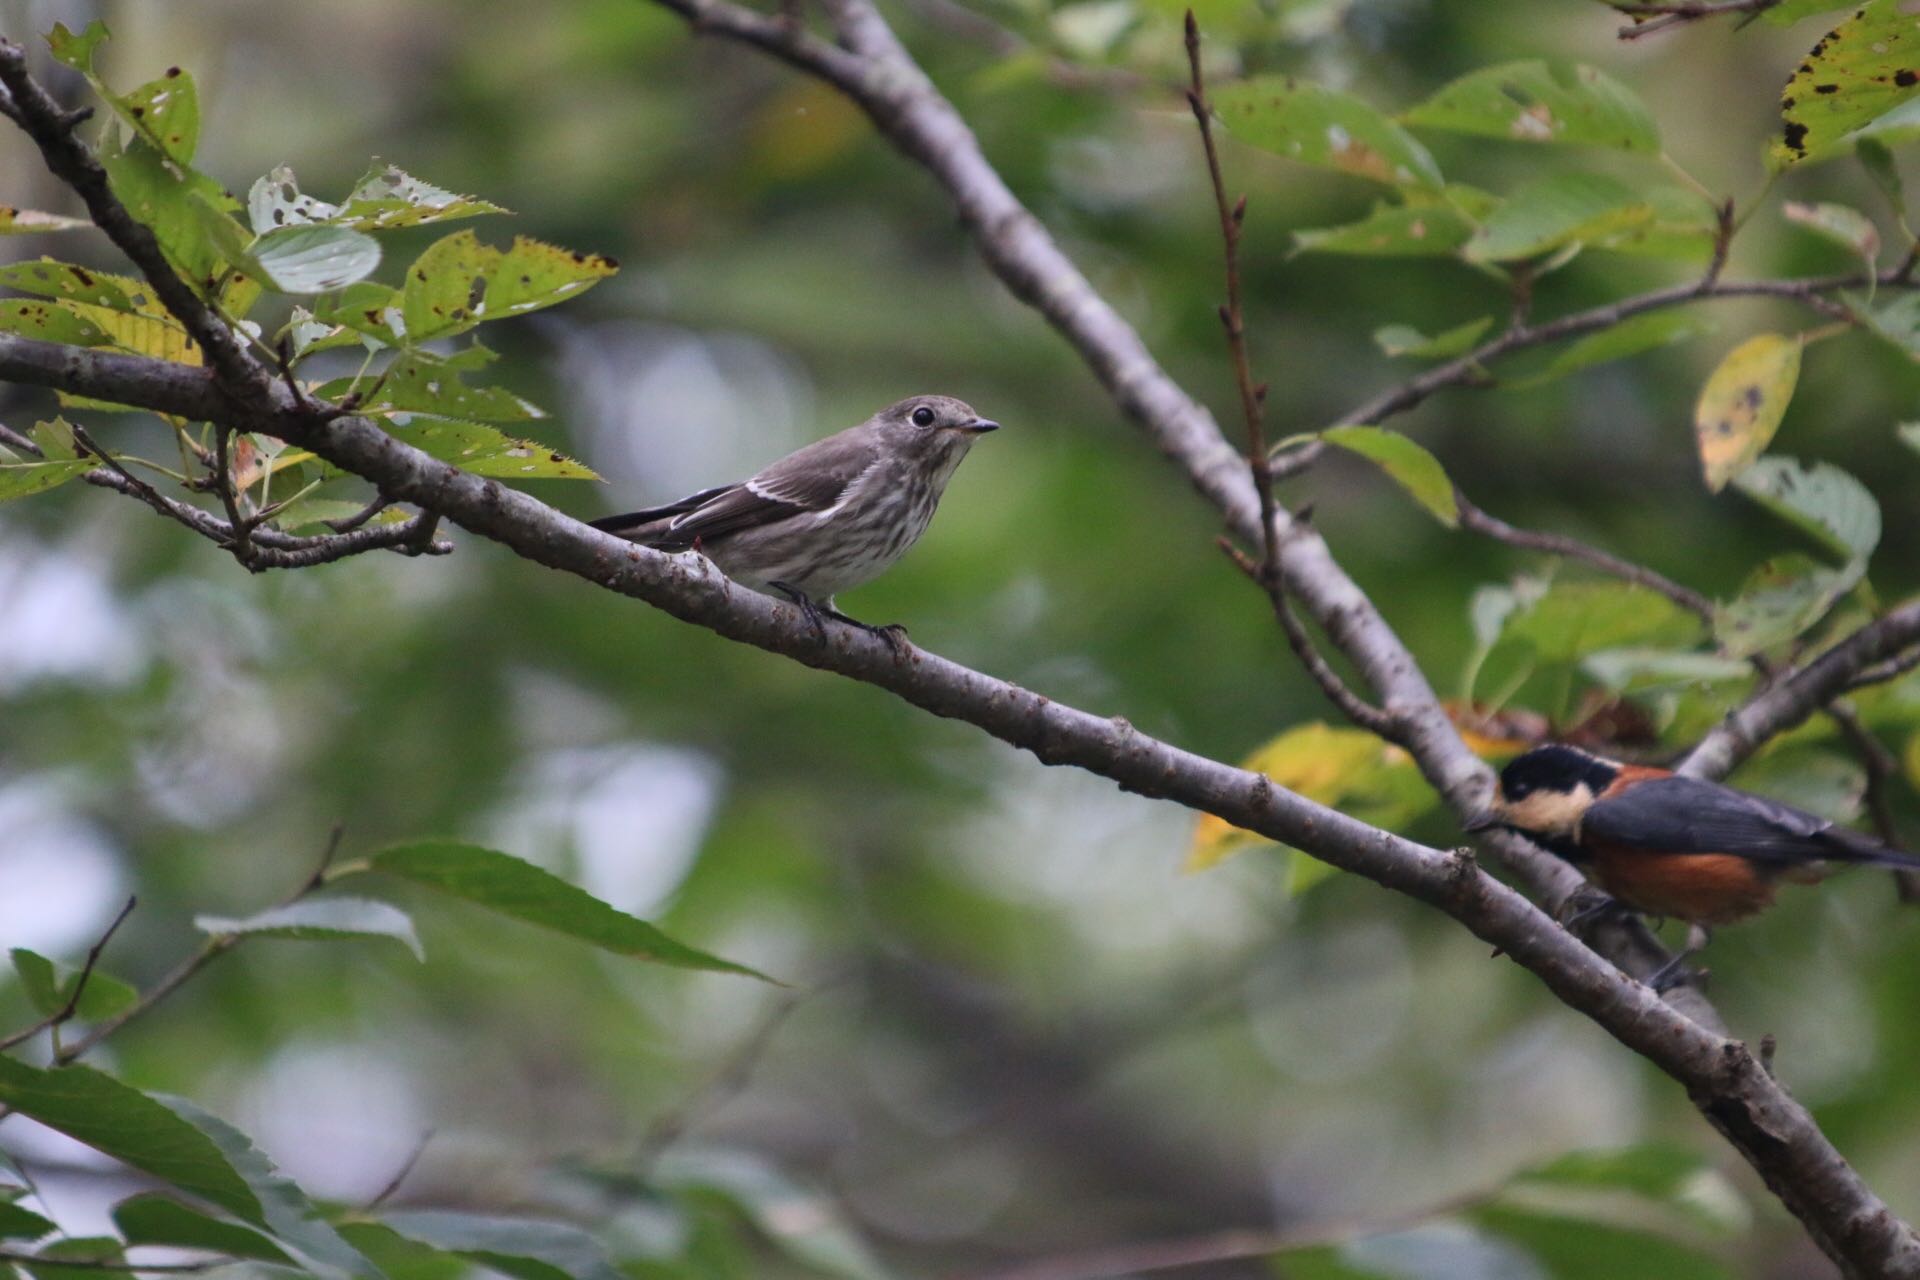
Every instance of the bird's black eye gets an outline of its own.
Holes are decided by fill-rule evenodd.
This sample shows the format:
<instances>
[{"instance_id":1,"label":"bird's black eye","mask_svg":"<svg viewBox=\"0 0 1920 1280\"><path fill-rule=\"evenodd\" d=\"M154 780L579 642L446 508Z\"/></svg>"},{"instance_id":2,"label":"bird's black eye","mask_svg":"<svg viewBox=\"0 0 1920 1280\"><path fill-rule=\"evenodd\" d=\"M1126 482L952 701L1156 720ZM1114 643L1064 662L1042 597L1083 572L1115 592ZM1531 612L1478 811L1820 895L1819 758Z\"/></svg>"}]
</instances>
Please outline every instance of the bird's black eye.
<instances>
[{"instance_id":1,"label":"bird's black eye","mask_svg":"<svg viewBox=\"0 0 1920 1280\"><path fill-rule=\"evenodd\" d=\"M933 425L936 416L933 410L924 405L915 409L911 415L911 421L916 425L924 428Z\"/></svg>"}]
</instances>

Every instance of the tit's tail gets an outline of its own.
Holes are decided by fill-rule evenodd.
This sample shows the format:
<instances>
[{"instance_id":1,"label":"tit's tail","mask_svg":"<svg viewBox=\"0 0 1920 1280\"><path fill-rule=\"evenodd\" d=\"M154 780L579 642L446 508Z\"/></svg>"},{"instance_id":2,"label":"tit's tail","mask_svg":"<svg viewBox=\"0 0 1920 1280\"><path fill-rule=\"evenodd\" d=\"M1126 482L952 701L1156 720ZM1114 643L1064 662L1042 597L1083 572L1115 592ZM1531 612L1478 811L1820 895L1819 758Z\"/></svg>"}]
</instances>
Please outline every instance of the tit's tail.
<instances>
[{"instance_id":1,"label":"tit's tail","mask_svg":"<svg viewBox=\"0 0 1920 1280\"><path fill-rule=\"evenodd\" d=\"M717 497L738 487L728 484L701 491L673 503L632 512L598 518L587 522L594 528L646 545L674 549L684 549L685 543L674 547L675 540L670 533L670 526L675 518L697 509Z\"/></svg>"},{"instance_id":2,"label":"tit's tail","mask_svg":"<svg viewBox=\"0 0 1920 1280\"><path fill-rule=\"evenodd\" d=\"M1845 827L1833 826L1819 833L1816 839L1835 861L1916 870L1920 870L1920 858L1910 853L1884 845L1861 833Z\"/></svg>"}]
</instances>

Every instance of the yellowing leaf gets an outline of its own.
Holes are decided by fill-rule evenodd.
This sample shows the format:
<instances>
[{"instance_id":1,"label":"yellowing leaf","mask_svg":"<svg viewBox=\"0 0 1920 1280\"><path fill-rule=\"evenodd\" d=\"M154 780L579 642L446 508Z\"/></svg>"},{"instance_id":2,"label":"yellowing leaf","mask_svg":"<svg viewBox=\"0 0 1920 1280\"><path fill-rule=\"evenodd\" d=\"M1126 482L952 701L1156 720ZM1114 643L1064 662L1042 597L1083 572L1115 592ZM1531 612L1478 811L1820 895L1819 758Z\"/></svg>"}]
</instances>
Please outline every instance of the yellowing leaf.
<instances>
[{"instance_id":1,"label":"yellowing leaf","mask_svg":"<svg viewBox=\"0 0 1920 1280\"><path fill-rule=\"evenodd\" d=\"M0 235L27 234L82 228L92 225L87 220L56 215L38 211L0 205Z\"/></svg>"},{"instance_id":2,"label":"yellowing leaf","mask_svg":"<svg viewBox=\"0 0 1920 1280\"><path fill-rule=\"evenodd\" d=\"M1405 752L1364 731L1313 722L1291 728L1259 749L1242 764L1244 768L1263 773L1283 787L1315 802L1341 808L1385 827L1401 825L1431 805L1436 799ZM1247 848L1268 842L1266 838L1232 825L1212 815L1203 815L1197 822L1184 869L1191 872L1205 869ZM1303 869L1293 879L1297 890L1318 877L1311 871Z\"/></svg>"},{"instance_id":3,"label":"yellowing leaf","mask_svg":"<svg viewBox=\"0 0 1920 1280\"><path fill-rule=\"evenodd\" d=\"M1800 365L1802 339L1767 332L1749 339L1729 353L1708 378L1695 409L1695 429L1707 488L1716 493L1754 462L1774 436L1794 392Z\"/></svg>"},{"instance_id":4,"label":"yellowing leaf","mask_svg":"<svg viewBox=\"0 0 1920 1280\"><path fill-rule=\"evenodd\" d=\"M1920 94L1920 19L1912 14L1909 0L1869 0L1818 42L1781 92L1782 132L1769 153L1769 162L1777 169L1822 156L1844 146L1850 134Z\"/></svg>"}]
</instances>

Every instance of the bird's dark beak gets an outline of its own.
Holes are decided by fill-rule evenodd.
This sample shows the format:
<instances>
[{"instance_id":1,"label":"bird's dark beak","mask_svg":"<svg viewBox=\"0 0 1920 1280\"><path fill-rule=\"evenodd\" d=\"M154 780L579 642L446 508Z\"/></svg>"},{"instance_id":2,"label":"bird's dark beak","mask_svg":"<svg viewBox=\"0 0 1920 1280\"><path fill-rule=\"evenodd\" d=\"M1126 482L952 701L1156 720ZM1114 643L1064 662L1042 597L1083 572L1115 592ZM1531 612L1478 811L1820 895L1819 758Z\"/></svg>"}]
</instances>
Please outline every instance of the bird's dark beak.
<instances>
[{"instance_id":1,"label":"bird's dark beak","mask_svg":"<svg viewBox=\"0 0 1920 1280\"><path fill-rule=\"evenodd\" d=\"M1463 830L1468 833L1476 833L1483 832L1500 824L1500 817L1490 809L1483 809L1469 817L1463 824Z\"/></svg>"},{"instance_id":2,"label":"bird's dark beak","mask_svg":"<svg viewBox=\"0 0 1920 1280\"><path fill-rule=\"evenodd\" d=\"M970 422L959 425L958 429L974 434L984 434L1000 429L1000 424L994 421L982 418L976 418Z\"/></svg>"}]
</instances>

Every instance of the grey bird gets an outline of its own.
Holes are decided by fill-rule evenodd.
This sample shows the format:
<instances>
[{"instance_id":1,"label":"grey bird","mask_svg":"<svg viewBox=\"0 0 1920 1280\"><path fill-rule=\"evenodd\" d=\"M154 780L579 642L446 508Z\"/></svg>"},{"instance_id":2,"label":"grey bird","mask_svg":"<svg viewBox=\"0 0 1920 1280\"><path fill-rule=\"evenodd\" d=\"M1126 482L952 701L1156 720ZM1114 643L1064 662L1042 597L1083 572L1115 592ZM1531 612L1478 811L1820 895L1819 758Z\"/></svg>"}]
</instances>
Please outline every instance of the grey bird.
<instances>
[{"instance_id":1,"label":"grey bird","mask_svg":"<svg viewBox=\"0 0 1920 1280\"><path fill-rule=\"evenodd\" d=\"M670 504L592 521L596 528L662 551L699 550L730 578L758 592L781 594L799 606L815 628L824 634L823 615L898 642L905 628L865 624L838 611L834 596L872 580L894 564L924 533L949 480L978 437L1000 426L953 397L922 395L899 401L860 424L806 446L769 465L745 481L712 487Z\"/></svg>"}]
</instances>

